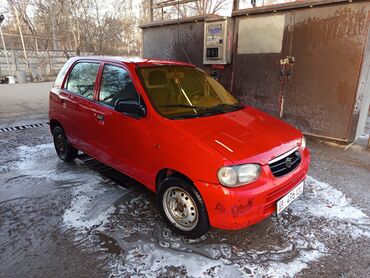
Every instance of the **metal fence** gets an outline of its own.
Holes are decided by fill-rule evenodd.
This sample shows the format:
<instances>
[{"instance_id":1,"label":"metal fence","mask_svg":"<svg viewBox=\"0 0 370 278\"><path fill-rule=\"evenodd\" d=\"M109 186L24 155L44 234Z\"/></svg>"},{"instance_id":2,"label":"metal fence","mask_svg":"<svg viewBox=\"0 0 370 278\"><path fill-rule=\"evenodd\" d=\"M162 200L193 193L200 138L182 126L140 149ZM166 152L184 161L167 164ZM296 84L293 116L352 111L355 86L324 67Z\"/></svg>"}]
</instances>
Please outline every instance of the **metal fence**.
<instances>
[{"instance_id":1,"label":"metal fence","mask_svg":"<svg viewBox=\"0 0 370 278\"><path fill-rule=\"evenodd\" d=\"M76 49L70 39L62 40L57 38L41 37L35 37L27 34L23 34L23 42L22 37L18 34L8 33L3 32L4 42L1 41L0 50L0 78L10 75L15 76L17 71L25 71L28 80L35 81L45 81L54 79L62 66L69 58L77 55L80 56L87 56L101 53L106 54L113 54L104 52L100 47L100 45L94 42L81 42L78 48L79 52L70 49ZM5 44L6 51L5 52L4 45Z\"/></svg>"},{"instance_id":2,"label":"metal fence","mask_svg":"<svg viewBox=\"0 0 370 278\"><path fill-rule=\"evenodd\" d=\"M16 71L24 71L29 79L37 81L45 81L53 79L57 75L63 64L67 61L69 57L76 56L76 52L72 51L50 50L40 50L36 52L35 50L26 50L27 60L24 57L24 53L23 49L7 49L7 53L9 64L9 68L6 59L5 51L2 49L0 52L0 76L16 75ZM84 52L79 54L82 56L92 55L93 53ZM27 64L30 66L28 70Z\"/></svg>"}]
</instances>

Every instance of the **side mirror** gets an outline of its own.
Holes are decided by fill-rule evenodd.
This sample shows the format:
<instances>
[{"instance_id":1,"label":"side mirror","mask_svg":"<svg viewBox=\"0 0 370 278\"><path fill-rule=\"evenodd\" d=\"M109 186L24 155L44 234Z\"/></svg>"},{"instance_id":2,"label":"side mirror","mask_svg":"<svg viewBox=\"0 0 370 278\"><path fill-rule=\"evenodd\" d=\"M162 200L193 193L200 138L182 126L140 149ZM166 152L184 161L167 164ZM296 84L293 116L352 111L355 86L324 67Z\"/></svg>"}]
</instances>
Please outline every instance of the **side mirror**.
<instances>
[{"instance_id":1,"label":"side mirror","mask_svg":"<svg viewBox=\"0 0 370 278\"><path fill-rule=\"evenodd\" d=\"M137 100L129 99L120 99L116 101L115 105L115 109L116 111L127 115L137 119L144 117L146 113L145 107L141 104L138 103Z\"/></svg>"}]
</instances>

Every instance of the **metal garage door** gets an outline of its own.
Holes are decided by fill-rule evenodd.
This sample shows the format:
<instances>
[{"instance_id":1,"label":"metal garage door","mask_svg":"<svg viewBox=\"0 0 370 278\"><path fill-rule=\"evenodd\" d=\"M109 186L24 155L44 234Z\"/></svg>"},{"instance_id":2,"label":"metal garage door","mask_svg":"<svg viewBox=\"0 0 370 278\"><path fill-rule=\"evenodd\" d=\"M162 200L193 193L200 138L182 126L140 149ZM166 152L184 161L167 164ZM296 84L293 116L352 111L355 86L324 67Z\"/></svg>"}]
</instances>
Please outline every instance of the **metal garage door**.
<instances>
[{"instance_id":1,"label":"metal garage door","mask_svg":"<svg viewBox=\"0 0 370 278\"><path fill-rule=\"evenodd\" d=\"M234 58L234 80L233 89L235 94L243 101L276 116L282 114L282 118L309 134L342 140L348 140L353 133L350 129L352 123L356 99L357 87L363 56L368 26L369 3L351 3L353 4L337 5L300 9L259 15L237 17L236 25L237 31L237 40ZM293 65L281 66L280 60L290 56L296 60ZM292 77L281 79L281 67L286 68L285 77Z\"/></svg>"}]
</instances>

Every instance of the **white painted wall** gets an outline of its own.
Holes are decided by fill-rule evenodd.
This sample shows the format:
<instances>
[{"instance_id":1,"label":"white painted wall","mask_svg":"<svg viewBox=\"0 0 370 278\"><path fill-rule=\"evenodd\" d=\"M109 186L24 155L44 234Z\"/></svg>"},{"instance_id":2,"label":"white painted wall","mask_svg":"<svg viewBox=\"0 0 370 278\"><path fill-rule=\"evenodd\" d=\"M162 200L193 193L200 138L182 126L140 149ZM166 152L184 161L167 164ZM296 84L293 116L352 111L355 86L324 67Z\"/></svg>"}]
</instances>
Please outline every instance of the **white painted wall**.
<instances>
[{"instance_id":1,"label":"white painted wall","mask_svg":"<svg viewBox=\"0 0 370 278\"><path fill-rule=\"evenodd\" d=\"M356 132L356 139L364 133L365 128L368 115L369 111L370 99L370 25L368 31L367 41L364 52L363 63L358 86L357 101L358 108L360 109L360 112L358 124Z\"/></svg>"}]
</instances>

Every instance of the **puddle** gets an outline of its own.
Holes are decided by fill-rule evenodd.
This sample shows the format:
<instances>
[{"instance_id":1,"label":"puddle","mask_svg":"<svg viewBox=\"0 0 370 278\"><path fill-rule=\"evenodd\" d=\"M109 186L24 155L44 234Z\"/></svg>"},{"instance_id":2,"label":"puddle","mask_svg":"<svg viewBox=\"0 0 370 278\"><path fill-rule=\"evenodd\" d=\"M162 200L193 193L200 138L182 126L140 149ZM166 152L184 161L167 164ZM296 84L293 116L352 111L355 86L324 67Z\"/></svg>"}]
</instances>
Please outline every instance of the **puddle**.
<instances>
[{"instance_id":1,"label":"puddle","mask_svg":"<svg viewBox=\"0 0 370 278\"><path fill-rule=\"evenodd\" d=\"M118 255L122 254L122 250L119 245L115 239L106 235L102 233L97 233L96 236L98 236L101 248L103 251L111 254Z\"/></svg>"}]
</instances>

